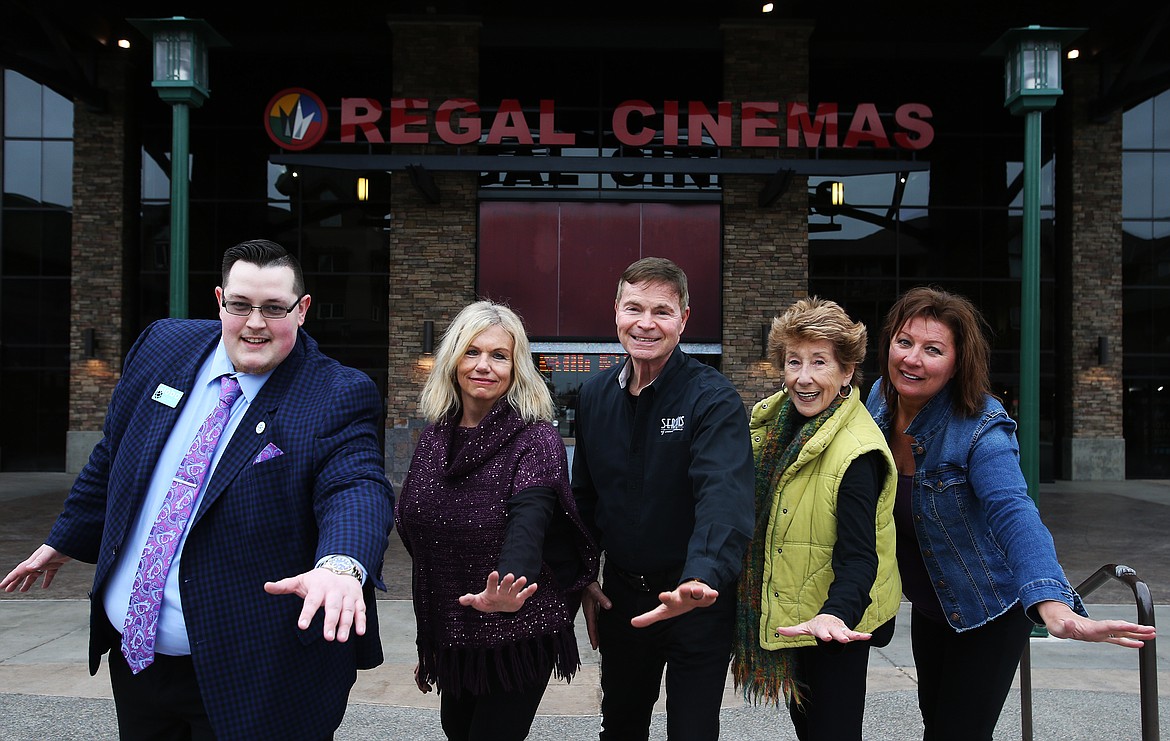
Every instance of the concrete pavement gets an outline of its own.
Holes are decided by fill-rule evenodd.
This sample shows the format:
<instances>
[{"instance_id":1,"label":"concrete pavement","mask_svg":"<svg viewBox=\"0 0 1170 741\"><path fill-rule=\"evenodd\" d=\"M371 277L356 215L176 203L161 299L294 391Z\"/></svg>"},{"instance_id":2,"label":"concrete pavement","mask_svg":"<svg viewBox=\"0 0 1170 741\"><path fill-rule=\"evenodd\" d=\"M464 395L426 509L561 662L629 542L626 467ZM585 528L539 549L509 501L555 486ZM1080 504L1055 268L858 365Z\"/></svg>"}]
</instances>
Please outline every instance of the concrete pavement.
<instances>
[{"instance_id":1,"label":"concrete pavement","mask_svg":"<svg viewBox=\"0 0 1170 741\"><path fill-rule=\"evenodd\" d=\"M116 739L116 724L106 671L90 678L85 665L89 603L84 598L86 564L69 564L80 572L44 592L0 597L0 737L7 741L57 739ZM1164 558L1170 519L1170 482L1056 483L1041 486L1041 510L1053 533L1070 579L1077 584L1106 562L1121 562L1134 567L1149 586L1160 611L1170 602L1170 559ZM1138 653L1116 647L1045 638L1032 640L1033 739L1140 739ZM435 694L419 694L412 681L414 626L409 599L395 598L378 600L386 663L374 670L359 673L345 721L337 733L338 741L374 739L442 740ZM904 604L892 644L871 653L865 737L876 741L921 738L916 702L916 674L909 644L908 609ZM0 568L6 570L38 544L69 479L59 474L0 474L0 503L6 513L20 512L24 523L8 519L0 528ZM597 655L588 648L582 623L578 628L584 666L572 683L550 684L532 731L531 739L595 739L600 726ZM746 706L730 686L725 690L722 738L753 739L795 739L785 712ZM1092 616L1134 619L1137 614L1128 588L1108 585L1087 598ZM996 731L996 741L1021 738L1019 679ZM1160 717L1170 712L1170 659L1157 658ZM662 702L652 728L652 738L666 738ZM392 535L388 562L405 558ZM401 578L402 563L397 563L387 582Z\"/></svg>"}]
</instances>

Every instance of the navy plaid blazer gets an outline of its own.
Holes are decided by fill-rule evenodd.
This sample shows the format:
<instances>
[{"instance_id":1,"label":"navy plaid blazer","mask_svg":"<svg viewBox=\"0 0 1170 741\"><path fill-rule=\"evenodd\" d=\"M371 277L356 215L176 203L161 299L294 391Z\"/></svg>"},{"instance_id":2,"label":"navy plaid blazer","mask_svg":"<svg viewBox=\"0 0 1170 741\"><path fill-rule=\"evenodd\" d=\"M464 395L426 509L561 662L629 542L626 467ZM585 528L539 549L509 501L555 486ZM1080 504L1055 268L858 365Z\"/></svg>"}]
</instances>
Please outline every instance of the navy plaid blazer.
<instances>
[{"instance_id":1,"label":"navy plaid blazer","mask_svg":"<svg viewBox=\"0 0 1170 741\"><path fill-rule=\"evenodd\" d=\"M357 669L375 667L383 661L373 587L382 588L382 562L393 521L393 492L387 480L377 432L383 422L383 404L375 385L366 375L324 356L312 338L300 329L295 347L269 378L237 427L198 503L180 563L180 590L198 684L214 731L220 739L327 738L341 722ZM189 391L201 362L212 352L222 334L219 321L166 319L150 325L131 348L108 409L101 439L73 486L46 543L75 559L97 564L91 598L90 671L96 673L103 652L115 650L100 596L117 554L139 510L159 454L181 410L150 399L159 383ZM370 572L365 589L367 633L339 644L322 638L323 611L305 632L296 627L303 600L293 595L268 595L263 583L309 571L321 555L344 554L358 559ZM269 442L282 449L283 455L252 464Z\"/></svg>"}]
</instances>

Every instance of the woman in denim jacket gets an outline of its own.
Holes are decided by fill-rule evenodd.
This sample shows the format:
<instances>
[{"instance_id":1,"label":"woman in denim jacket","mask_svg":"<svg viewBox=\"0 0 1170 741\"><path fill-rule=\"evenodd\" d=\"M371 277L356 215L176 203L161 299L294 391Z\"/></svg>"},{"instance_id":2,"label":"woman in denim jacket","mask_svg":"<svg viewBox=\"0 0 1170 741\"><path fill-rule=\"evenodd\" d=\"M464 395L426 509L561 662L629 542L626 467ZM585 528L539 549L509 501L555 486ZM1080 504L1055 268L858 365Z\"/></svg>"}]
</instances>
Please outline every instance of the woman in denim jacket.
<instances>
[{"instance_id":1,"label":"woman in denim jacket","mask_svg":"<svg viewBox=\"0 0 1170 741\"><path fill-rule=\"evenodd\" d=\"M991 739L1033 623L1042 624L1056 637L1111 643L1136 649L1155 637L1155 628L1116 620L1092 621L1066 578L1056 556L1053 540L1028 493L1020 465L1015 423L990 391L989 355L984 319L966 298L924 286L907 291L890 310L878 342L879 366L886 375L872 388L866 405L889 442L899 474L895 508L898 562L905 596L912 604L911 629L925 739Z\"/></svg>"}]
</instances>

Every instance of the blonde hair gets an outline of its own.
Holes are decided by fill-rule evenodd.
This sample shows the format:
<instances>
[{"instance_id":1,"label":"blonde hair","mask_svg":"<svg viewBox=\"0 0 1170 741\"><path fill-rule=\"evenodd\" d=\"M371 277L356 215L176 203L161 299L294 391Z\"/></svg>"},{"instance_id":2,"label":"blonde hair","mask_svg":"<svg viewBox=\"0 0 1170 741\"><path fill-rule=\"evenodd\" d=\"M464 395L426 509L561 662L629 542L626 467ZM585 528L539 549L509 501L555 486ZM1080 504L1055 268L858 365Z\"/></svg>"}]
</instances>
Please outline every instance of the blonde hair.
<instances>
[{"instance_id":1,"label":"blonde hair","mask_svg":"<svg viewBox=\"0 0 1170 741\"><path fill-rule=\"evenodd\" d=\"M851 385L860 387L862 380L861 364L866 356L867 329L863 323L852 321L840 305L832 301L813 296L796 301L780 316L773 318L768 338L768 357L779 366L783 366L787 346L803 342L827 341L832 344L837 362L845 366L853 366Z\"/></svg>"},{"instance_id":2,"label":"blonde hair","mask_svg":"<svg viewBox=\"0 0 1170 741\"><path fill-rule=\"evenodd\" d=\"M504 397L526 422L541 420L552 421L555 417L555 408L547 384L534 365L528 340L521 318L509 307L485 299L466 306L452 321L441 337L432 369L423 388L419 406L421 414L430 422L436 422L462 408L457 376L458 364L475 338L492 326L500 326L511 336L513 343L511 383Z\"/></svg>"}]
</instances>

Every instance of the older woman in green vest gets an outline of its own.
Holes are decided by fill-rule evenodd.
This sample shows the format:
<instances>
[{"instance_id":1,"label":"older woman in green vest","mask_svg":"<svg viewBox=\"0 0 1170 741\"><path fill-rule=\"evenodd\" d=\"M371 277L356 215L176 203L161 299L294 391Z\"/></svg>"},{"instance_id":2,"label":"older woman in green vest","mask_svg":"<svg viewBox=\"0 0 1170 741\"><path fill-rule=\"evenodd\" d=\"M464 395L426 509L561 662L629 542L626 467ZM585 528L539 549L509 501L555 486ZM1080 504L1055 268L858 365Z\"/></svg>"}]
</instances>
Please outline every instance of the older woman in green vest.
<instances>
[{"instance_id":1,"label":"older woman in green vest","mask_svg":"<svg viewBox=\"0 0 1170 741\"><path fill-rule=\"evenodd\" d=\"M865 356L866 328L833 302L815 297L799 300L773 321L768 340L769 359L783 370L784 385L778 393L754 405L750 425L756 472L756 525L739 584L739 607L733 676L749 702L786 704L801 741L861 739L869 647L886 645L892 637L901 591L895 556L895 530L892 517L897 473L887 443L860 399L860 365Z\"/></svg>"}]
</instances>

